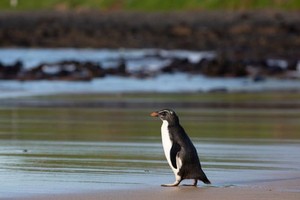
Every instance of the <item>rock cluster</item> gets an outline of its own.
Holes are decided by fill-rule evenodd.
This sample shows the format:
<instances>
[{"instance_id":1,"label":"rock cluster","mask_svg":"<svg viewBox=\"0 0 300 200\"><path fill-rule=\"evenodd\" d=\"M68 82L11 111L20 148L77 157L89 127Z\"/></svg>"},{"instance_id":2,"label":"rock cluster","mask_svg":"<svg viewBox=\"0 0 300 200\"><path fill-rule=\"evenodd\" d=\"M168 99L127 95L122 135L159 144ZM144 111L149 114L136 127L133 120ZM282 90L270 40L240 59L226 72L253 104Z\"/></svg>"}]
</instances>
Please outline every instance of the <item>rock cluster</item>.
<instances>
[{"instance_id":1,"label":"rock cluster","mask_svg":"<svg viewBox=\"0 0 300 200\"><path fill-rule=\"evenodd\" d=\"M54 63L44 63L26 70L20 61L16 62L15 64L6 66L0 63L0 79L9 80L20 80L24 81L29 80L65 80L74 81L78 80L82 81L86 81L110 75L117 76L127 76L142 78L146 78L155 75L166 73L174 73L201 74L212 77L251 77L258 81L268 76L287 78L299 78L299 63L295 61L277 60L271 59L263 61L233 59L233 60L228 59L222 55L218 55L215 57L202 59L198 62L192 62L185 58L172 58L171 62L156 71L147 71L147 68L141 68L141 70L132 72L127 69L126 63L126 59L120 59L117 67L103 68L99 63L93 62L65 61Z\"/></svg>"},{"instance_id":2,"label":"rock cluster","mask_svg":"<svg viewBox=\"0 0 300 200\"><path fill-rule=\"evenodd\" d=\"M65 61L54 63L48 64L50 63L44 63L29 69L28 70L24 69L23 64L19 61L14 64L6 66L0 63L0 79L9 80L20 80L24 81L29 80L65 80L74 81L78 80L82 81L86 80L87 81L97 77L103 77L107 75L127 76L129 75L123 62L120 63L119 66L113 68L103 69L100 64L92 62Z\"/></svg>"}]
</instances>

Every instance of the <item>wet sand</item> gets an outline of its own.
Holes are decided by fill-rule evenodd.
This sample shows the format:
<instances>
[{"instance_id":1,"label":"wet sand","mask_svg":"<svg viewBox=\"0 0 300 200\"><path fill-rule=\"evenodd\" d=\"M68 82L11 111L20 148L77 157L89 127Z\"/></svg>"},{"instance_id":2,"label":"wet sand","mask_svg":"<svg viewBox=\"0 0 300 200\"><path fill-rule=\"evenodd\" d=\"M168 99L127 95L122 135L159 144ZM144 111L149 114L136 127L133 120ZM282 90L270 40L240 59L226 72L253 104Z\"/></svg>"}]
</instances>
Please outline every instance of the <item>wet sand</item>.
<instances>
[{"instance_id":1,"label":"wet sand","mask_svg":"<svg viewBox=\"0 0 300 200\"><path fill-rule=\"evenodd\" d=\"M240 199L248 200L253 199L284 199L295 200L300 198L300 177L298 172L288 174L284 174L277 178L270 180L262 180L258 185L257 183L244 186L219 187L211 186L202 186L202 184L197 187L192 187L184 186L169 188L159 186L155 187L151 186L148 188L131 189L127 190L122 189L118 190L104 191L85 193L81 193L62 195L48 195L26 198L15 198L18 199L30 199L55 200L59 199L64 200L75 200L83 199L87 200L106 199L120 199L124 200L126 199L135 200L142 199L146 200L159 199L172 199L176 200L189 199L221 199L225 200Z\"/></svg>"},{"instance_id":2,"label":"wet sand","mask_svg":"<svg viewBox=\"0 0 300 200\"><path fill-rule=\"evenodd\" d=\"M161 170L167 163L160 163L162 153L160 140L154 140L159 126L156 121L150 124L148 115L150 111L113 109L105 110L88 109L82 110L75 105L76 109L40 109L4 109L0 118L3 128L13 124L11 128L5 129L8 134L7 139L2 141L1 146L2 176L1 195L6 192L14 200L32 199L53 200L85 199L89 200L100 199L204 199L300 199L299 148L299 128L297 108L291 109L254 109L234 111L214 110L206 111L202 109L191 112L181 110L183 123L188 126L188 121L202 121L194 129L208 130L201 123L211 124L214 128L214 138L227 137L238 131L239 137L249 134L253 137L259 135L270 138L272 142L265 140L238 140L230 143L230 139L215 141L206 141L201 138L195 139L196 148L205 156L202 161L213 184L208 187L199 182L199 187L189 187L163 188L159 184L173 181L173 176L168 168ZM115 137L134 138L140 134L140 129L131 129L137 118L131 118L133 113L144 118L139 117L139 122L154 134L152 135L145 134L153 144L144 145L145 138L128 140L134 148L124 142L117 142ZM284 95L284 99L272 95L262 96L256 94L255 98L251 95L247 98L260 102L265 102L269 99L286 101L296 99L297 96ZM231 101L240 102L245 99L234 95L229 97L213 96L222 102ZM113 96L90 96L86 97L81 96L82 100L118 98ZM44 142L31 140L37 140L37 134L42 135L46 129L52 129L52 135L38 138ZM108 133L113 132L118 133L114 137L104 134L100 136L106 126L111 127ZM119 126L111 123L112 116L120 116L113 118L116 123L122 121L128 126ZM108 164L106 158L112 151L114 155ZM65 142L66 138L76 139L80 142ZM135 159L122 160L125 155ZM97 143L81 142L89 139ZM61 142L47 142L47 139L56 140ZM135 171L137 173L127 173L128 169ZM24 141L15 141L22 136ZM168 96L164 101L175 98ZM211 96L201 97L207 100ZM234 127L231 131L225 127ZM104 145L109 140L114 142ZM110 173L107 169L111 170L117 174ZM189 97L190 102L196 98ZM74 169L81 171L75 174ZM211 115L217 111L217 116ZM71 124L76 124L75 130ZM216 134L222 131L222 136ZM0 199L10 199L3 196ZM67 97L73 99L80 99L72 97ZM289 138L288 142L283 140ZM35 131L30 131L34 127Z\"/></svg>"}]
</instances>

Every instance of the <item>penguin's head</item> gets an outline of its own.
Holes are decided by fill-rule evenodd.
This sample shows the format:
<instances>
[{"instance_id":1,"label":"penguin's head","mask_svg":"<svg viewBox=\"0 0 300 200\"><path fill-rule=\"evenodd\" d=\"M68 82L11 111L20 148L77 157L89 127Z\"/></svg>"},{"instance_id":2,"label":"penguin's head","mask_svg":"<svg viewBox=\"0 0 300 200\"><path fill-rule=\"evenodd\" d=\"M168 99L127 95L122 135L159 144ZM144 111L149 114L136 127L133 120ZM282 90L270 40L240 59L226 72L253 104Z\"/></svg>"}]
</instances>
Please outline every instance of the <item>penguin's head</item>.
<instances>
[{"instance_id":1,"label":"penguin's head","mask_svg":"<svg viewBox=\"0 0 300 200\"><path fill-rule=\"evenodd\" d=\"M178 117L174 111L170 109L163 109L161 110L150 113L152 114L149 114L153 117L159 117L163 122L164 120L169 122L169 124L174 123L178 123L179 120Z\"/></svg>"}]
</instances>

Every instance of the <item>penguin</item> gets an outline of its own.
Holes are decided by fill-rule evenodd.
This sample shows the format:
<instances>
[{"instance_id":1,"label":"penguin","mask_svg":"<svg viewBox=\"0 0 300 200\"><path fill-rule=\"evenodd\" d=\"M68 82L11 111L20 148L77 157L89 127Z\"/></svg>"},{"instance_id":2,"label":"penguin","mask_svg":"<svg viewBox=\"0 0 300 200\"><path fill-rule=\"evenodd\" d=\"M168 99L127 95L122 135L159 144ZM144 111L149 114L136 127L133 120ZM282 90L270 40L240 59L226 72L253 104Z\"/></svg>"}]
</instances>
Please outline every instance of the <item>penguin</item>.
<instances>
[{"instance_id":1,"label":"penguin","mask_svg":"<svg viewBox=\"0 0 300 200\"><path fill-rule=\"evenodd\" d=\"M164 153L170 167L175 175L175 182L171 184L162 184L161 186L167 187L171 187L178 186L182 180L187 179L193 179L194 181L191 186L197 186L198 180L202 181L206 184L210 184L209 180L205 174L202 169L196 149L189 137L182 126L180 125L178 117L174 111L170 109L163 109L149 114L153 117L159 117L162 121L161 132L162 142Z\"/></svg>"}]
</instances>

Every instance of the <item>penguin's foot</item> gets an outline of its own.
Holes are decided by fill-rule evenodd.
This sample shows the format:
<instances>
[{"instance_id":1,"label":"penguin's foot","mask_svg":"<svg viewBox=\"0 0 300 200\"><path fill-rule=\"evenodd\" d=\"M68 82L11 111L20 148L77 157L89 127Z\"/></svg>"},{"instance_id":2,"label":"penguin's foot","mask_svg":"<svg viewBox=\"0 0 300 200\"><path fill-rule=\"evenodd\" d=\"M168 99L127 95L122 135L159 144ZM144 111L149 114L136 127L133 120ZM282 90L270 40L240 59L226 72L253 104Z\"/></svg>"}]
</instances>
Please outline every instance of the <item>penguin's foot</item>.
<instances>
[{"instance_id":1,"label":"penguin's foot","mask_svg":"<svg viewBox=\"0 0 300 200\"><path fill-rule=\"evenodd\" d=\"M160 186L165 187L175 187L179 185L180 184L176 184L175 183L171 184L163 184Z\"/></svg>"},{"instance_id":2,"label":"penguin's foot","mask_svg":"<svg viewBox=\"0 0 300 200\"><path fill-rule=\"evenodd\" d=\"M182 186L192 186L197 187L198 180L196 179L194 179L194 183L190 185L189 184L185 184Z\"/></svg>"},{"instance_id":3,"label":"penguin's foot","mask_svg":"<svg viewBox=\"0 0 300 200\"><path fill-rule=\"evenodd\" d=\"M160 186L165 187L175 187L179 185L181 181L182 180L178 181L180 180L176 180L173 184L163 184Z\"/></svg>"}]
</instances>

